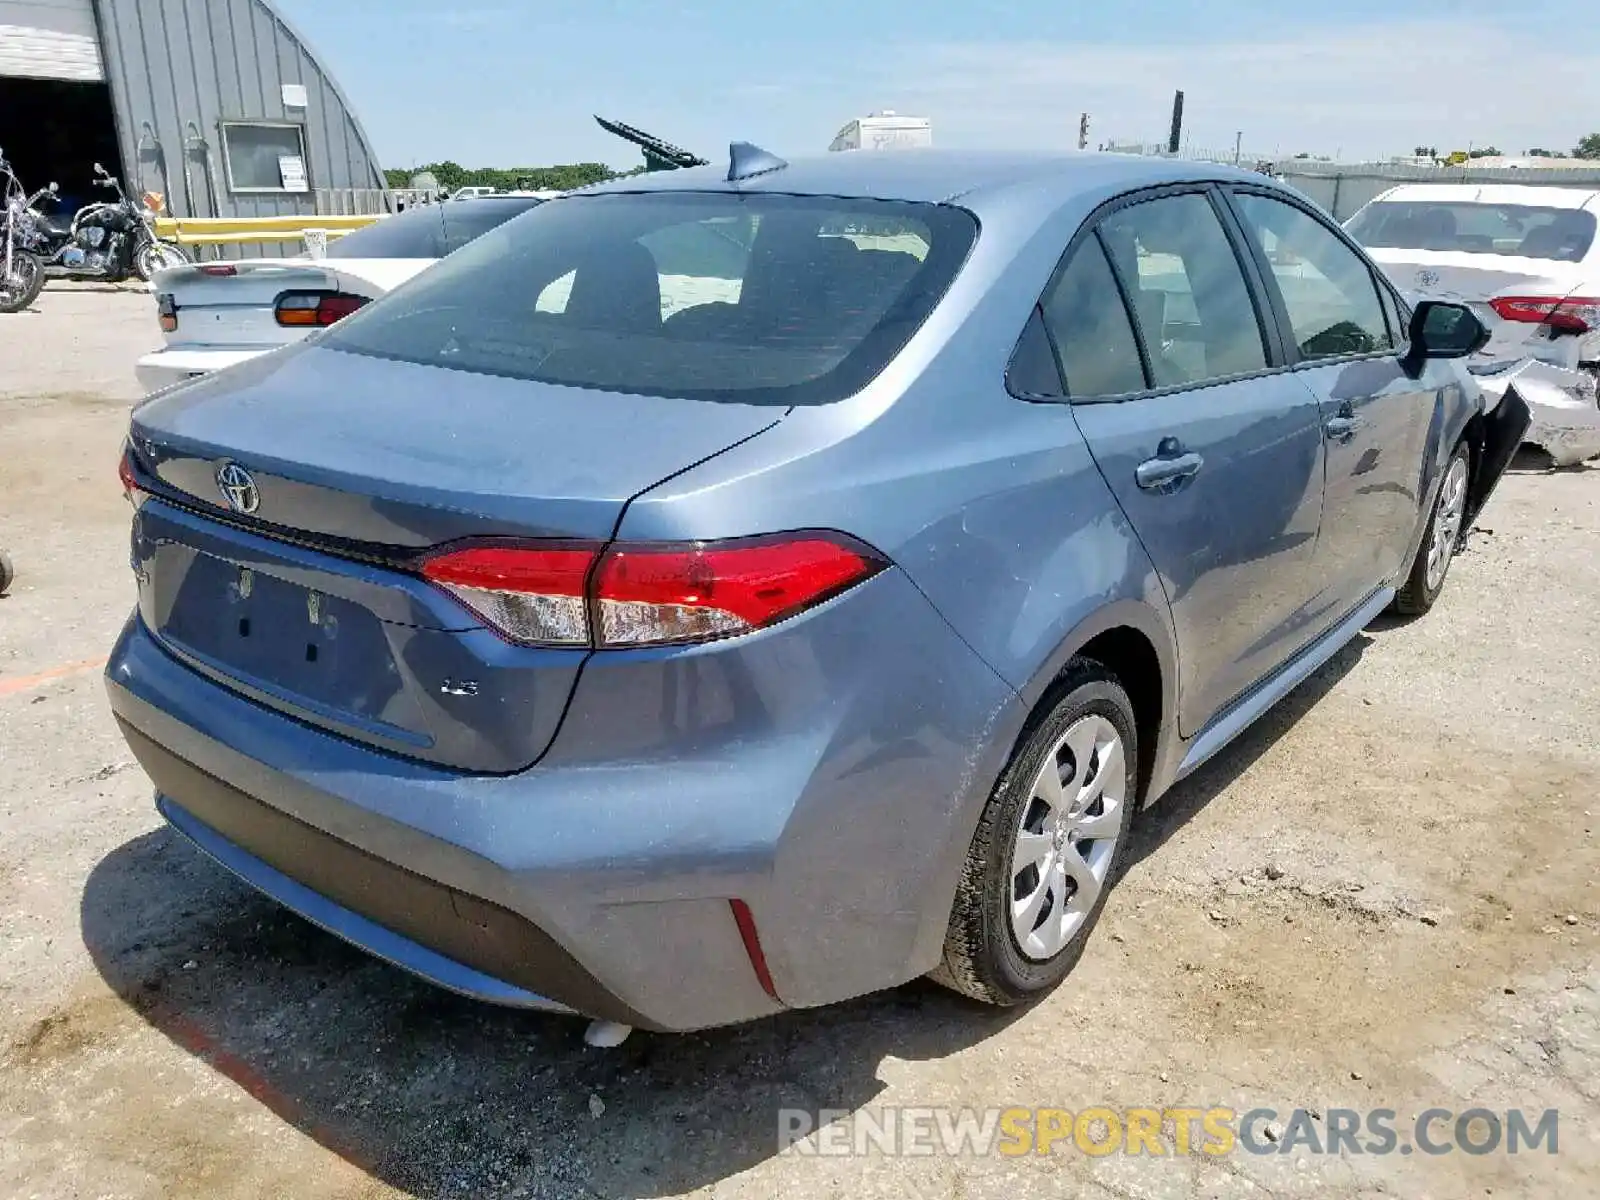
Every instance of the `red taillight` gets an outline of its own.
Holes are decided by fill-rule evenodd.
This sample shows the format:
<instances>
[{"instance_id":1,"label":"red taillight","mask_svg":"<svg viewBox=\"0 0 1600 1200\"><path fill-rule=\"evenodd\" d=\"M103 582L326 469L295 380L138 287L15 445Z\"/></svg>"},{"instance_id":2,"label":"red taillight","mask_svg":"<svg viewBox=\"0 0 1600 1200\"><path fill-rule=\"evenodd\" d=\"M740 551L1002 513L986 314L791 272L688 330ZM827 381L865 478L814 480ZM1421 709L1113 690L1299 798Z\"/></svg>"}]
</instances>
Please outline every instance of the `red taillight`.
<instances>
[{"instance_id":1,"label":"red taillight","mask_svg":"<svg viewBox=\"0 0 1600 1200\"><path fill-rule=\"evenodd\" d=\"M133 465L131 449L125 446L118 465L118 476L126 499L137 506L144 493L137 480Z\"/></svg>"},{"instance_id":2,"label":"red taillight","mask_svg":"<svg viewBox=\"0 0 1600 1200\"><path fill-rule=\"evenodd\" d=\"M562 543L470 547L443 553L423 562L422 576L449 591L509 640L524 644L610 648L701 642L750 632L796 615L869 578L887 564L874 552L850 538L830 533L806 533L719 543L598 545Z\"/></svg>"},{"instance_id":3,"label":"red taillight","mask_svg":"<svg viewBox=\"0 0 1600 1200\"><path fill-rule=\"evenodd\" d=\"M167 333L175 332L178 327L178 319L175 298L172 294L162 293L157 296L158 317L160 328Z\"/></svg>"},{"instance_id":4,"label":"red taillight","mask_svg":"<svg viewBox=\"0 0 1600 1200\"><path fill-rule=\"evenodd\" d=\"M1547 325L1555 332L1583 335L1600 326L1600 299L1584 297L1501 296L1490 301L1490 307L1504 320L1515 322Z\"/></svg>"},{"instance_id":5,"label":"red taillight","mask_svg":"<svg viewBox=\"0 0 1600 1200\"><path fill-rule=\"evenodd\" d=\"M345 293L287 293L278 299L275 309L276 323L286 327L318 327L329 326L358 310L368 302L367 298Z\"/></svg>"},{"instance_id":6,"label":"red taillight","mask_svg":"<svg viewBox=\"0 0 1600 1200\"><path fill-rule=\"evenodd\" d=\"M238 274L236 266L224 264L212 264L199 266L200 272L208 276L221 277L232 277Z\"/></svg>"},{"instance_id":7,"label":"red taillight","mask_svg":"<svg viewBox=\"0 0 1600 1200\"><path fill-rule=\"evenodd\" d=\"M864 579L882 566L881 560L863 548L820 533L736 544L703 543L683 547L615 546L607 550L596 576L595 589L599 619L598 646L697 641L739 634L777 622L815 604Z\"/></svg>"}]
</instances>

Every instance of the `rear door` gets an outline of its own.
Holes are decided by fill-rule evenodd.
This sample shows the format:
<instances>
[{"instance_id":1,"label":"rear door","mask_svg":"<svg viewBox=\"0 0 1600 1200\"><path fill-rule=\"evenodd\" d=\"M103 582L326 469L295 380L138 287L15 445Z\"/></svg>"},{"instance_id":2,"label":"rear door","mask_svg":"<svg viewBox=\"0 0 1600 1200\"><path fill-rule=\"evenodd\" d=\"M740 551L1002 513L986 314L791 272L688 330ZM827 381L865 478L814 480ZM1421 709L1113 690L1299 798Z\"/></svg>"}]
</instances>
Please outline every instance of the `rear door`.
<instances>
[{"instance_id":1,"label":"rear door","mask_svg":"<svg viewBox=\"0 0 1600 1200\"><path fill-rule=\"evenodd\" d=\"M1174 617L1180 656L1180 727L1191 736L1228 703L1283 663L1322 627L1311 569L1322 512L1323 454L1317 404L1309 391L1280 368L1276 332L1253 295L1253 269L1208 188L1141 193L1107 212L1070 250L1042 306L1080 426L1097 463L1160 574Z\"/></svg>"},{"instance_id":2,"label":"rear door","mask_svg":"<svg viewBox=\"0 0 1600 1200\"><path fill-rule=\"evenodd\" d=\"M1441 370L1434 366L1413 379L1399 365L1404 332L1393 328L1378 282L1367 263L1331 223L1281 193L1236 188L1233 202L1263 269L1299 377L1320 404L1326 448L1326 498L1317 567L1331 601L1343 612L1355 607L1378 587L1398 576L1420 513L1426 443L1440 403Z\"/></svg>"}]
</instances>

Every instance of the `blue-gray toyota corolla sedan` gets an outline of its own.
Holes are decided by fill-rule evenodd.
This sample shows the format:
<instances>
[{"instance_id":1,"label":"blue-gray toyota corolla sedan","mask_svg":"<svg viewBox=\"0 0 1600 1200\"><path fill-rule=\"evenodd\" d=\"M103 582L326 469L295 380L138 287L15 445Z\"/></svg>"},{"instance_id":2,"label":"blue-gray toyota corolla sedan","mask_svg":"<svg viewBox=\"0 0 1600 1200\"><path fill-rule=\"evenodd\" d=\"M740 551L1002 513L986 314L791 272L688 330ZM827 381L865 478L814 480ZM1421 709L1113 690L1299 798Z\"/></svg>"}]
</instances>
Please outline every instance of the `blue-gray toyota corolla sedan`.
<instances>
[{"instance_id":1,"label":"blue-gray toyota corolla sedan","mask_svg":"<svg viewBox=\"0 0 1600 1200\"><path fill-rule=\"evenodd\" d=\"M300 345L160 394L135 409L120 475L135 508L131 552L139 599L107 669L111 705L168 821L211 857L311 921L449 989L497 1002L681 1031L836 1001L923 975L998 1005L1023 1002L1059 983L1081 952L1126 852L1131 816L1214 753L1386 608L1423 613L1523 432L1527 411L1514 392L1491 408L1458 364L1485 336L1469 310L1435 302L1412 312L1324 212L1272 180L1212 165L1110 156L848 153L789 164L741 143L726 166L635 177L541 205Z\"/></svg>"}]
</instances>

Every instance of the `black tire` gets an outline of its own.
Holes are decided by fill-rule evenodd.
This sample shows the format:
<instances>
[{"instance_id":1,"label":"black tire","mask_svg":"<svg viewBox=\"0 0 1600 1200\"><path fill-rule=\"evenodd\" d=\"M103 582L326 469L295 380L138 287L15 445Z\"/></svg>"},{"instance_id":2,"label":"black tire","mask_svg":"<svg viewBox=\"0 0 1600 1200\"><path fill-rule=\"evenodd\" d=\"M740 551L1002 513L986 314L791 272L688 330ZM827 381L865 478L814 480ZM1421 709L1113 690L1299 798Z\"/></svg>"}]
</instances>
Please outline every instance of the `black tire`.
<instances>
[{"instance_id":1,"label":"black tire","mask_svg":"<svg viewBox=\"0 0 1600 1200\"><path fill-rule=\"evenodd\" d=\"M185 249L175 244L152 240L140 247L135 256L134 265L136 275L147 284L156 272L167 267L191 263L193 260Z\"/></svg>"},{"instance_id":2,"label":"black tire","mask_svg":"<svg viewBox=\"0 0 1600 1200\"><path fill-rule=\"evenodd\" d=\"M1464 505L1471 478L1471 457L1469 447L1464 442L1457 445L1441 476L1440 488L1428 517L1428 523L1405 581L1397 593L1391 607L1394 612L1407 616L1421 616L1430 610L1443 590L1451 563L1464 537L1465 529L1458 522L1445 550L1443 563L1435 578L1429 579L1429 567L1435 543L1442 535L1441 513L1450 501L1452 477L1460 471L1463 491L1459 502Z\"/></svg>"},{"instance_id":3,"label":"black tire","mask_svg":"<svg viewBox=\"0 0 1600 1200\"><path fill-rule=\"evenodd\" d=\"M4 594L9 588L14 579L14 569L10 559L4 552L0 552L0 595Z\"/></svg>"},{"instance_id":4,"label":"black tire","mask_svg":"<svg viewBox=\"0 0 1600 1200\"><path fill-rule=\"evenodd\" d=\"M45 271L42 262L37 256L27 252L14 249L12 253L12 275L21 284L15 292L0 286L0 313L14 313L26 309L35 301L42 290L45 282Z\"/></svg>"},{"instance_id":5,"label":"black tire","mask_svg":"<svg viewBox=\"0 0 1600 1200\"><path fill-rule=\"evenodd\" d=\"M1127 850L1132 813L1136 807L1138 750L1133 709L1125 690L1102 665L1089 659L1074 660L1040 708L1044 716L1036 721L1012 756L979 820L952 909L942 961L929 978L964 995L998 1006L1018 1005L1040 997L1060 983L1078 961L1121 868ZM1101 888L1081 924L1057 953L1040 961L1023 953L1009 915L1013 886L1013 844L1027 811L1035 803L1032 785L1068 730L1090 714L1104 717L1121 738L1125 776L1120 819Z\"/></svg>"}]
</instances>

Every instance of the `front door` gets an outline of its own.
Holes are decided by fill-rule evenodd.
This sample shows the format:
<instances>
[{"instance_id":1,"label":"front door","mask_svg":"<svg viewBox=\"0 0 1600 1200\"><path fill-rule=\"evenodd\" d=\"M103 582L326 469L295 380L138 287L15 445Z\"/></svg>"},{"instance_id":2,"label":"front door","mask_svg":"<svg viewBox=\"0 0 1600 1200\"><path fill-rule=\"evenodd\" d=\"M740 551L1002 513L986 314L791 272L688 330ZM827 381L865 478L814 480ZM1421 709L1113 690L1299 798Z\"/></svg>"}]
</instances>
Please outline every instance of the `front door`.
<instances>
[{"instance_id":1,"label":"front door","mask_svg":"<svg viewBox=\"0 0 1600 1200\"><path fill-rule=\"evenodd\" d=\"M1343 614L1401 574L1421 509L1426 442L1440 402L1437 386L1428 386L1433 371L1411 379L1399 365L1399 350L1405 339L1392 297L1385 297L1366 262L1322 218L1277 196L1240 192L1234 198L1243 223L1265 263L1300 378L1320 404L1326 451L1326 497L1317 568L1329 599Z\"/></svg>"},{"instance_id":2,"label":"front door","mask_svg":"<svg viewBox=\"0 0 1600 1200\"><path fill-rule=\"evenodd\" d=\"M1180 729L1191 736L1232 700L1282 664L1313 635L1319 618L1313 604L1312 562L1322 513L1323 443L1317 401L1291 373L1274 370L1274 356L1235 245L1205 190L1162 194L1117 208L1075 249L1042 306L1056 342L1077 421L1103 475L1156 567L1172 611L1178 640Z\"/></svg>"}]
</instances>

